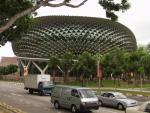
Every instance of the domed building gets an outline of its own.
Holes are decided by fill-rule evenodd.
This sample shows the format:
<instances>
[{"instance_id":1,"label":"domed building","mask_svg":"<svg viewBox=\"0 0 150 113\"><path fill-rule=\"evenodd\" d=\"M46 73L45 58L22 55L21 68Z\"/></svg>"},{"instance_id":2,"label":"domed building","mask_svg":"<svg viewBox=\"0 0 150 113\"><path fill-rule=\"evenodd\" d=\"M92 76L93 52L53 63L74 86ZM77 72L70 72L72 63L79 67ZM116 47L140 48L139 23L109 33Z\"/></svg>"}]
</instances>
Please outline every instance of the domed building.
<instances>
[{"instance_id":1,"label":"domed building","mask_svg":"<svg viewBox=\"0 0 150 113\"><path fill-rule=\"evenodd\" d=\"M81 54L86 51L87 52L94 54L99 53L104 54L108 52L113 50L114 47L117 47L122 48L129 52L134 50L138 47L137 46L136 40L134 34L125 26L117 22L114 22L106 19L90 17L65 16L48 16L44 17L41 17L35 18L35 22L33 24L28 30L27 32L23 34L21 39L17 41L12 43L13 50L16 55L20 57L41 58L47 58L51 55L60 55L64 53L69 50L70 51L75 55L77 55Z\"/></svg>"}]
</instances>

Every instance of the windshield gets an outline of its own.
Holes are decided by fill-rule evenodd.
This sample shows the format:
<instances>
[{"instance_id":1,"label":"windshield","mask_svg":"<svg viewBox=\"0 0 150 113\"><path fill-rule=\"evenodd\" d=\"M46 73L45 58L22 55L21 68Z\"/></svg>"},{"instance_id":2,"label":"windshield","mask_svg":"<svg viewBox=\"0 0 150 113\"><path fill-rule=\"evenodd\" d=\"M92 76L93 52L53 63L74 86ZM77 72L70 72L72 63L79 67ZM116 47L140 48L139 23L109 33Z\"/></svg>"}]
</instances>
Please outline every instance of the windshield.
<instances>
[{"instance_id":1,"label":"windshield","mask_svg":"<svg viewBox=\"0 0 150 113\"><path fill-rule=\"evenodd\" d=\"M81 94L82 99L83 98L95 98L96 96L92 90L88 89L81 89L79 90Z\"/></svg>"},{"instance_id":2,"label":"windshield","mask_svg":"<svg viewBox=\"0 0 150 113\"><path fill-rule=\"evenodd\" d=\"M127 98L125 95L119 94L114 96L118 99L123 99Z\"/></svg>"}]
</instances>

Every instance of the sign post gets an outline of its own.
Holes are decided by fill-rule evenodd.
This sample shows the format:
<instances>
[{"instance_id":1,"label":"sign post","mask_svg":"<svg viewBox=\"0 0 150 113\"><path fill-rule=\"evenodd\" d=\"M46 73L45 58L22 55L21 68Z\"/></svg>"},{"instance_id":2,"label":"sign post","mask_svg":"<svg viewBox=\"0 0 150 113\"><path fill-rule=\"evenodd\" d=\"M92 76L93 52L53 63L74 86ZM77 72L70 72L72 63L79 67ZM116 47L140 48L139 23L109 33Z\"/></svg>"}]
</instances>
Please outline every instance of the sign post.
<instances>
[{"instance_id":1,"label":"sign post","mask_svg":"<svg viewBox=\"0 0 150 113\"><path fill-rule=\"evenodd\" d=\"M100 91L101 89L101 84L102 72L100 63L98 61L97 68L97 76L99 80L99 92L102 92Z\"/></svg>"}]
</instances>

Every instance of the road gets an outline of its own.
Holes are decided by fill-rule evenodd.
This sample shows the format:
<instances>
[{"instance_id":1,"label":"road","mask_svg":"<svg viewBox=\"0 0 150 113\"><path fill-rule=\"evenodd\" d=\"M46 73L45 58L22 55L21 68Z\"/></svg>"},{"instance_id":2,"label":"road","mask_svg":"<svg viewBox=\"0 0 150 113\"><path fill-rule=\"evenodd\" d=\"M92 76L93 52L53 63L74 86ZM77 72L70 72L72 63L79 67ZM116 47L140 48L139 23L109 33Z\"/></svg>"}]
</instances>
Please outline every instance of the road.
<instances>
[{"instance_id":1,"label":"road","mask_svg":"<svg viewBox=\"0 0 150 113\"><path fill-rule=\"evenodd\" d=\"M40 96L37 94L27 94L29 93L25 90L24 89L24 85L21 83L8 82L4 82L0 81L0 102L4 102L9 105L14 106L12 107L18 108L27 113L70 113L69 110L66 110L62 109L58 110L54 109L53 105L50 102L50 96ZM99 110L95 110L91 112L96 113L124 113L126 112L122 111L116 109L104 107L100 107Z\"/></svg>"}]
</instances>

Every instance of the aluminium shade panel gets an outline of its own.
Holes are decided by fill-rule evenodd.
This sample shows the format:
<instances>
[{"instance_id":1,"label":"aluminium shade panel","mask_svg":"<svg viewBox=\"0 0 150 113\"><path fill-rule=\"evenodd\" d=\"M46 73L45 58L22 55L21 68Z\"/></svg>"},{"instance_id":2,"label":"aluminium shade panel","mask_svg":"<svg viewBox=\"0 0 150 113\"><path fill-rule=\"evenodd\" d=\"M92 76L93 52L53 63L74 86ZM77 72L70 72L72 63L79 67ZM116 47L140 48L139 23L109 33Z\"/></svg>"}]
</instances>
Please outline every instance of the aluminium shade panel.
<instances>
[{"instance_id":1,"label":"aluminium shade panel","mask_svg":"<svg viewBox=\"0 0 150 113\"><path fill-rule=\"evenodd\" d=\"M114 47L117 47L122 48L129 52L135 50L137 47L137 45L135 37L131 30L130 30L125 26L117 22L114 22L110 20L100 18L90 17L65 16L47 16L45 17L41 17L35 18L33 25L29 28L27 32L22 35L21 39L17 41L12 43L13 50L16 55L20 57L42 58L47 58L51 55L60 55L66 52L67 51L71 51L74 55L78 55L83 53L84 52L88 52L94 54L99 53L104 54L108 52L113 50Z\"/></svg>"}]
</instances>

